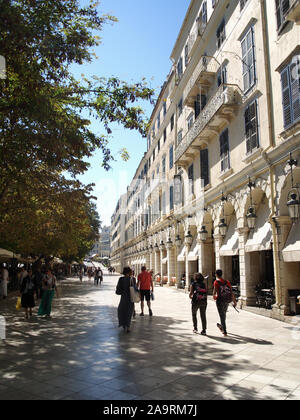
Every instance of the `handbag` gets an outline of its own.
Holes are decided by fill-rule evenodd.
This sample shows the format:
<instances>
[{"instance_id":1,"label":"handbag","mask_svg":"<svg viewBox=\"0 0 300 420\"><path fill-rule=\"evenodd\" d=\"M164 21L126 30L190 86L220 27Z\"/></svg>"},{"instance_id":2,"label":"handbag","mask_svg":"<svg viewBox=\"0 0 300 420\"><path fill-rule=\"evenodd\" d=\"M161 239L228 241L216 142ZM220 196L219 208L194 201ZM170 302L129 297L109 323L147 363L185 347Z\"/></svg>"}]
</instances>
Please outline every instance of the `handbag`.
<instances>
[{"instance_id":1,"label":"handbag","mask_svg":"<svg viewBox=\"0 0 300 420\"><path fill-rule=\"evenodd\" d=\"M21 305L21 297L18 297L16 307L17 310L20 310L22 306Z\"/></svg>"},{"instance_id":2,"label":"handbag","mask_svg":"<svg viewBox=\"0 0 300 420\"><path fill-rule=\"evenodd\" d=\"M140 301L141 300L139 291L137 290L133 284L133 282L131 278L130 280L130 294L131 302L134 303L139 303Z\"/></svg>"}]
</instances>

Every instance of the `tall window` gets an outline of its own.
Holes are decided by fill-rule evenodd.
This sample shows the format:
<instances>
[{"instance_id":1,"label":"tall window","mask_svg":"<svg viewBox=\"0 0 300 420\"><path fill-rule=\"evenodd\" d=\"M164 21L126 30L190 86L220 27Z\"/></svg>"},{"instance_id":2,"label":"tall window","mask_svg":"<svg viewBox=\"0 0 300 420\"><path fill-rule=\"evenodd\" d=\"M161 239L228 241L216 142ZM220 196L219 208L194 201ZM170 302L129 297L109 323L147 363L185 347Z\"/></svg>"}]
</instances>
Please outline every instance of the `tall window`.
<instances>
[{"instance_id":1,"label":"tall window","mask_svg":"<svg viewBox=\"0 0 300 420\"><path fill-rule=\"evenodd\" d=\"M181 98L178 104L178 115L179 117L182 113L183 109L183 99Z\"/></svg>"},{"instance_id":2,"label":"tall window","mask_svg":"<svg viewBox=\"0 0 300 420\"><path fill-rule=\"evenodd\" d=\"M217 44L218 50L224 42L226 38L225 27L225 20L223 19L217 30Z\"/></svg>"},{"instance_id":3,"label":"tall window","mask_svg":"<svg viewBox=\"0 0 300 420\"><path fill-rule=\"evenodd\" d=\"M173 131L174 127L174 113L171 117L170 121L171 131Z\"/></svg>"},{"instance_id":4,"label":"tall window","mask_svg":"<svg viewBox=\"0 0 300 420\"><path fill-rule=\"evenodd\" d=\"M227 128L221 135L220 138L220 154L221 168L221 172L224 172L230 169L230 165L229 146L229 132Z\"/></svg>"},{"instance_id":5,"label":"tall window","mask_svg":"<svg viewBox=\"0 0 300 420\"><path fill-rule=\"evenodd\" d=\"M202 149L200 152L200 175L202 182L202 186L204 187L209 184L209 168L208 153L208 149Z\"/></svg>"},{"instance_id":6,"label":"tall window","mask_svg":"<svg viewBox=\"0 0 300 420\"><path fill-rule=\"evenodd\" d=\"M276 10L277 26L277 30L279 31L282 29L286 22L286 15L290 8L290 0L275 0Z\"/></svg>"},{"instance_id":7,"label":"tall window","mask_svg":"<svg viewBox=\"0 0 300 420\"><path fill-rule=\"evenodd\" d=\"M256 100L249 105L246 107L244 115L245 123L246 149L248 155L249 154L259 147L259 138L258 119L257 104L257 100Z\"/></svg>"},{"instance_id":8,"label":"tall window","mask_svg":"<svg viewBox=\"0 0 300 420\"><path fill-rule=\"evenodd\" d=\"M181 130L178 132L177 139L177 144L178 146L181 142L183 137L183 130Z\"/></svg>"},{"instance_id":9,"label":"tall window","mask_svg":"<svg viewBox=\"0 0 300 420\"><path fill-rule=\"evenodd\" d=\"M300 120L300 63L299 56L295 56L292 60L281 73L281 81L282 89L283 105L284 127L286 128L292 124Z\"/></svg>"},{"instance_id":10,"label":"tall window","mask_svg":"<svg viewBox=\"0 0 300 420\"><path fill-rule=\"evenodd\" d=\"M189 166L188 171L189 190L189 194L191 195L194 194L194 168L193 164Z\"/></svg>"},{"instance_id":11,"label":"tall window","mask_svg":"<svg viewBox=\"0 0 300 420\"><path fill-rule=\"evenodd\" d=\"M174 187L172 186L170 186L170 191L169 189L170 195L170 210L173 210L174 208Z\"/></svg>"},{"instance_id":12,"label":"tall window","mask_svg":"<svg viewBox=\"0 0 300 420\"><path fill-rule=\"evenodd\" d=\"M247 91L255 84L256 80L255 56L254 33L254 29L252 26L248 31L244 37L241 42L242 51L243 69L243 73L244 91Z\"/></svg>"},{"instance_id":13,"label":"tall window","mask_svg":"<svg viewBox=\"0 0 300 420\"><path fill-rule=\"evenodd\" d=\"M248 1L249 0L240 0L240 9L242 10L245 6Z\"/></svg>"},{"instance_id":14,"label":"tall window","mask_svg":"<svg viewBox=\"0 0 300 420\"><path fill-rule=\"evenodd\" d=\"M173 145L172 145L169 150L169 165L170 171L173 167L174 162L173 159L173 151L174 153Z\"/></svg>"},{"instance_id":15,"label":"tall window","mask_svg":"<svg viewBox=\"0 0 300 420\"><path fill-rule=\"evenodd\" d=\"M177 65L177 74L179 78L181 78L183 73L183 60L181 56L180 58Z\"/></svg>"}]
</instances>

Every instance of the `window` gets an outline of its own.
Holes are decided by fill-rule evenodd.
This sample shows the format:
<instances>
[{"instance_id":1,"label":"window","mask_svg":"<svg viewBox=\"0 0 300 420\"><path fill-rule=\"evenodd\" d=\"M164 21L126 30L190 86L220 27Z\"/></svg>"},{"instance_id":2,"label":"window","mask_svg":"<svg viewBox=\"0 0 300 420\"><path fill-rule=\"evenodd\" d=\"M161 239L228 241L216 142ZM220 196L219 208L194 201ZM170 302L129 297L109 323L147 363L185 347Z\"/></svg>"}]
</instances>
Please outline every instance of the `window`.
<instances>
[{"instance_id":1,"label":"window","mask_svg":"<svg viewBox=\"0 0 300 420\"><path fill-rule=\"evenodd\" d=\"M177 75L179 78L179 80L182 76L183 72L183 60L181 56L180 58L177 65Z\"/></svg>"},{"instance_id":2,"label":"window","mask_svg":"<svg viewBox=\"0 0 300 420\"><path fill-rule=\"evenodd\" d=\"M202 186L205 187L209 184L209 168L208 153L208 149L202 149L200 152L200 177L202 181Z\"/></svg>"},{"instance_id":3,"label":"window","mask_svg":"<svg viewBox=\"0 0 300 420\"><path fill-rule=\"evenodd\" d=\"M164 156L162 160L162 174L163 178L165 178L166 172L166 157Z\"/></svg>"},{"instance_id":4,"label":"window","mask_svg":"<svg viewBox=\"0 0 300 420\"><path fill-rule=\"evenodd\" d=\"M217 74L217 81L218 87L222 85L227 83L227 66L222 66L219 70Z\"/></svg>"},{"instance_id":5,"label":"window","mask_svg":"<svg viewBox=\"0 0 300 420\"><path fill-rule=\"evenodd\" d=\"M194 117L193 113L191 113L188 118L187 121L188 129L189 131L192 127L194 122Z\"/></svg>"},{"instance_id":6,"label":"window","mask_svg":"<svg viewBox=\"0 0 300 420\"><path fill-rule=\"evenodd\" d=\"M254 29L252 26L241 41L242 52L243 68L243 72L244 92L248 91L256 82L255 56L254 33Z\"/></svg>"},{"instance_id":7,"label":"window","mask_svg":"<svg viewBox=\"0 0 300 420\"><path fill-rule=\"evenodd\" d=\"M247 154L251 154L253 151L259 147L259 140L258 119L257 104L257 100L256 100L250 104L246 109L244 114L245 124L246 147L246 150Z\"/></svg>"},{"instance_id":8,"label":"window","mask_svg":"<svg viewBox=\"0 0 300 420\"><path fill-rule=\"evenodd\" d=\"M160 125L160 114L158 114L157 121L157 127L159 131Z\"/></svg>"},{"instance_id":9,"label":"window","mask_svg":"<svg viewBox=\"0 0 300 420\"><path fill-rule=\"evenodd\" d=\"M170 197L170 210L173 210L174 208L174 187L172 186L170 186L170 191L169 189Z\"/></svg>"},{"instance_id":10,"label":"window","mask_svg":"<svg viewBox=\"0 0 300 420\"><path fill-rule=\"evenodd\" d=\"M177 145L179 145L181 143L183 135L183 130L181 130L178 132L177 141Z\"/></svg>"},{"instance_id":11,"label":"window","mask_svg":"<svg viewBox=\"0 0 300 420\"><path fill-rule=\"evenodd\" d=\"M230 169L229 147L229 133L227 128L221 135L220 138L220 152L221 168L221 172L224 172Z\"/></svg>"},{"instance_id":12,"label":"window","mask_svg":"<svg viewBox=\"0 0 300 420\"><path fill-rule=\"evenodd\" d=\"M187 66L189 61L189 49L188 44L186 44L185 49L185 66Z\"/></svg>"},{"instance_id":13,"label":"window","mask_svg":"<svg viewBox=\"0 0 300 420\"><path fill-rule=\"evenodd\" d=\"M286 22L286 15L290 8L290 0L276 0L275 4L276 6L277 29L279 31L285 26Z\"/></svg>"},{"instance_id":14,"label":"window","mask_svg":"<svg viewBox=\"0 0 300 420\"><path fill-rule=\"evenodd\" d=\"M225 26L225 20L223 19L220 25L217 30L217 44L218 50L226 39Z\"/></svg>"},{"instance_id":15,"label":"window","mask_svg":"<svg viewBox=\"0 0 300 420\"><path fill-rule=\"evenodd\" d=\"M282 89L283 105L284 127L287 128L292 124L300 120L300 56L295 56L293 59L281 73L281 81Z\"/></svg>"},{"instance_id":16,"label":"window","mask_svg":"<svg viewBox=\"0 0 300 420\"><path fill-rule=\"evenodd\" d=\"M188 171L189 188L189 193L190 195L194 194L194 168L193 164L189 166Z\"/></svg>"},{"instance_id":17,"label":"window","mask_svg":"<svg viewBox=\"0 0 300 420\"><path fill-rule=\"evenodd\" d=\"M155 148L153 151L153 163L155 160Z\"/></svg>"},{"instance_id":18,"label":"window","mask_svg":"<svg viewBox=\"0 0 300 420\"><path fill-rule=\"evenodd\" d=\"M163 104L163 115L165 118L165 116L167 112L167 108L166 99L164 100L165 102Z\"/></svg>"},{"instance_id":19,"label":"window","mask_svg":"<svg viewBox=\"0 0 300 420\"><path fill-rule=\"evenodd\" d=\"M160 151L160 144L161 142L159 138L158 143L158 154Z\"/></svg>"},{"instance_id":20,"label":"window","mask_svg":"<svg viewBox=\"0 0 300 420\"><path fill-rule=\"evenodd\" d=\"M183 99L181 98L178 104L178 115L179 117L182 113L183 109Z\"/></svg>"},{"instance_id":21,"label":"window","mask_svg":"<svg viewBox=\"0 0 300 420\"><path fill-rule=\"evenodd\" d=\"M174 113L171 117L170 123L171 127L171 131L173 131L174 125Z\"/></svg>"},{"instance_id":22,"label":"window","mask_svg":"<svg viewBox=\"0 0 300 420\"><path fill-rule=\"evenodd\" d=\"M197 119L197 118L201 112L205 107L207 103L207 96L203 94L199 95L197 95L196 102L195 100L194 105L195 119Z\"/></svg>"},{"instance_id":23,"label":"window","mask_svg":"<svg viewBox=\"0 0 300 420\"><path fill-rule=\"evenodd\" d=\"M148 151L150 149L151 143L151 137L149 133L147 140L148 142Z\"/></svg>"},{"instance_id":24,"label":"window","mask_svg":"<svg viewBox=\"0 0 300 420\"><path fill-rule=\"evenodd\" d=\"M173 145L172 145L169 150L169 169L171 170L173 167L174 162L173 159L173 151L174 153Z\"/></svg>"},{"instance_id":25,"label":"window","mask_svg":"<svg viewBox=\"0 0 300 420\"><path fill-rule=\"evenodd\" d=\"M243 9L248 1L249 0L240 0L240 10L244 10Z\"/></svg>"},{"instance_id":26,"label":"window","mask_svg":"<svg viewBox=\"0 0 300 420\"><path fill-rule=\"evenodd\" d=\"M163 140L165 144L167 137L167 129L165 128L163 132Z\"/></svg>"}]
</instances>

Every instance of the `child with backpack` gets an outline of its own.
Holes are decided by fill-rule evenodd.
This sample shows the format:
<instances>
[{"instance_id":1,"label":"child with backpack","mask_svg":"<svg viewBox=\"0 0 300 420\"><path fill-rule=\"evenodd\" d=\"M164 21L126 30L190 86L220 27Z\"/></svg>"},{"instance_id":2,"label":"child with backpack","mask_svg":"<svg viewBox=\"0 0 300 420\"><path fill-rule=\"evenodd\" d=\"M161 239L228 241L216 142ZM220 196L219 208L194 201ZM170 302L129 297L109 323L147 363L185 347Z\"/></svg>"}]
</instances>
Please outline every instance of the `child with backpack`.
<instances>
[{"instance_id":1,"label":"child with backpack","mask_svg":"<svg viewBox=\"0 0 300 420\"><path fill-rule=\"evenodd\" d=\"M226 317L227 312L229 304L233 302L235 308L237 303L234 295L232 291L232 287L229 281L224 280L221 275L223 275L222 270L216 270L216 281L214 282L214 286L213 297L216 302L217 308L219 313L221 325L218 322L217 326L223 334L225 336L227 336Z\"/></svg>"},{"instance_id":2,"label":"child with backpack","mask_svg":"<svg viewBox=\"0 0 300 420\"><path fill-rule=\"evenodd\" d=\"M193 332L198 334L197 321L197 315L198 309L200 312L201 319L202 325L202 330L201 335L206 335L207 323L206 319L207 299L207 289L205 284L203 275L200 273L196 273L194 276L194 281L191 285L190 294L189 296L192 302L192 315L194 328Z\"/></svg>"}]
</instances>

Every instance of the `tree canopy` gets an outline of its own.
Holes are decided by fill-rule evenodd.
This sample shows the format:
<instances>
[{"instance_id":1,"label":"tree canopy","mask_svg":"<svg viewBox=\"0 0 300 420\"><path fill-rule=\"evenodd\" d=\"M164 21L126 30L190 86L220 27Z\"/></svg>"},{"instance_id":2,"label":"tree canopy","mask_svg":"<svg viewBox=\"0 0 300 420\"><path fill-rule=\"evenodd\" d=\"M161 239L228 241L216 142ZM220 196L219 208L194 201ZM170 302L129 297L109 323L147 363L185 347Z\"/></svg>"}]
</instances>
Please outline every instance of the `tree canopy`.
<instances>
[{"instance_id":1,"label":"tree canopy","mask_svg":"<svg viewBox=\"0 0 300 420\"><path fill-rule=\"evenodd\" d=\"M101 41L99 34L105 24L117 21L113 16L99 14L96 2L84 7L76 0L0 0L1 15L0 28L0 53L6 60L6 79L0 81L0 246L8 245L20 253L54 253L61 256L75 255L96 237L97 228L91 224L91 211L92 185L85 186L76 179L89 168L88 160L96 150L101 150L103 155L102 166L108 170L113 159L109 146L109 136L112 132L111 125L117 122L127 129L138 130L143 137L148 126L143 111L138 104L140 100L151 100L153 93L143 80L135 84L129 84L115 77L106 79L98 75L90 79L76 80L70 70L70 65L88 63L94 59L93 50ZM104 135L98 135L91 130L87 112L103 125Z\"/></svg>"}]
</instances>

